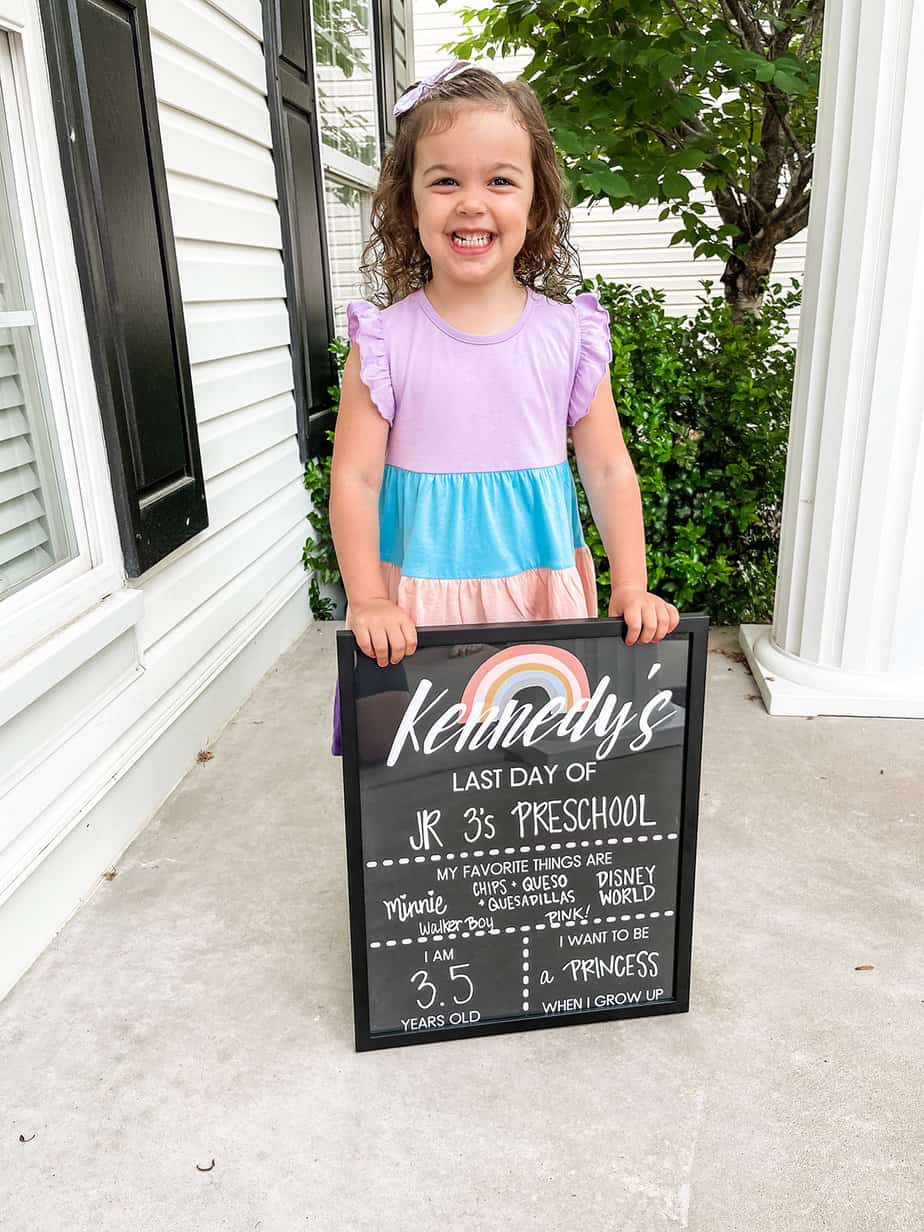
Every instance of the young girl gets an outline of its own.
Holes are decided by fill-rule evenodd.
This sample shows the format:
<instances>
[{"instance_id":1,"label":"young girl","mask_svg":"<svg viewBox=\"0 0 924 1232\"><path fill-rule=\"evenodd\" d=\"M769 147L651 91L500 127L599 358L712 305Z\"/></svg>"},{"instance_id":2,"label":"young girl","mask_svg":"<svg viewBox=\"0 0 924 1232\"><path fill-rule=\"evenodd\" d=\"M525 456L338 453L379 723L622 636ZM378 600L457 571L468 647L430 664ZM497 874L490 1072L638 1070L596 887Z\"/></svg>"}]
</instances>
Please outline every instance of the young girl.
<instances>
[{"instance_id":1,"label":"young girl","mask_svg":"<svg viewBox=\"0 0 924 1232\"><path fill-rule=\"evenodd\" d=\"M608 615L625 617L628 643L659 641L679 623L678 609L648 591L639 482L626 449L611 391L609 317L592 291L567 299L565 289L571 258L566 182L538 98L525 81L503 82L491 72L458 59L408 90L396 104L397 132L383 162L372 206L373 233L363 257L378 240L382 247L380 266L360 266L384 280L386 308L364 299L347 304L350 351L344 366L331 470L330 525L348 601L346 623L369 662L366 677L415 652L417 626L596 617L598 611L592 554L584 542L566 446L570 427L578 469L612 569ZM335 691L332 753L341 754L339 690Z\"/></svg>"}]
</instances>

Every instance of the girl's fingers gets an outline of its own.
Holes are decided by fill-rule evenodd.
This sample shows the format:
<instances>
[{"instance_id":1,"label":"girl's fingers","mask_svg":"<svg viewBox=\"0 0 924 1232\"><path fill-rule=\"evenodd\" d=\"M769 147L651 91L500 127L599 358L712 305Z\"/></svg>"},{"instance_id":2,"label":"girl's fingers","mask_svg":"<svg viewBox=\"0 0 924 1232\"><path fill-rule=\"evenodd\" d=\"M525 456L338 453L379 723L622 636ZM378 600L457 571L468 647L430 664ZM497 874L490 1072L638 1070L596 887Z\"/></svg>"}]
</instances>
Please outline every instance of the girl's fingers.
<instances>
[{"instance_id":1,"label":"girl's fingers","mask_svg":"<svg viewBox=\"0 0 924 1232\"><path fill-rule=\"evenodd\" d=\"M392 663L396 663L406 656L415 653L417 646L417 637L415 624L408 618L404 616L389 630L389 640L392 651Z\"/></svg>"},{"instance_id":2,"label":"girl's fingers","mask_svg":"<svg viewBox=\"0 0 924 1232\"><path fill-rule=\"evenodd\" d=\"M405 639L406 654L413 654L417 648L417 635L415 625L409 619L403 627Z\"/></svg>"},{"instance_id":3,"label":"girl's fingers","mask_svg":"<svg viewBox=\"0 0 924 1232\"><path fill-rule=\"evenodd\" d=\"M374 657L374 653L368 631L363 627L354 627L353 631L359 648L361 652L370 657Z\"/></svg>"},{"instance_id":4,"label":"girl's fingers","mask_svg":"<svg viewBox=\"0 0 924 1232\"><path fill-rule=\"evenodd\" d=\"M380 666L399 663L407 654L415 653L417 647L416 625L403 613L393 617L391 612L386 612L371 623L363 619L358 619L352 628L358 648L369 657L375 658Z\"/></svg>"},{"instance_id":5,"label":"girl's fingers","mask_svg":"<svg viewBox=\"0 0 924 1232\"><path fill-rule=\"evenodd\" d=\"M640 640L644 625L644 617L641 601L633 600L625 606L623 617L627 625L627 631L626 640L627 644L634 644Z\"/></svg>"},{"instance_id":6,"label":"girl's fingers","mask_svg":"<svg viewBox=\"0 0 924 1232\"><path fill-rule=\"evenodd\" d=\"M648 601L643 604L643 615L644 627L641 639L646 644L656 639L658 625L657 610L655 602Z\"/></svg>"},{"instance_id":7,"label":"girl's fingers","mask_svg":"<svg viewBox=\"0 0 924 1232\"><path fill-rule=\"evenodd\" d=\"M399 624L390 629L387 637L391 647L391 663L396 664L403 658L406 652L406 646L403 628Z\"/></svg>"},{"instance_id":8,"label":"girl's fingers","mask_svg":"<svg viewBox=\"0 0 924 1232\"><path fill-rule=\"evenodd\" d=\"M666 603L659 604L657 615L657 631L655 640L660 640L668 634L672 626L672 616Z\"/></svg>"},{"instance_id":9,"label":"girl's fingers","mask_svg":"<svg viewBox=\"0 0 924 1232\"><path fill-rule=\"evenodd\" d=\"M379 665L384 667L388 662L388 641L387 634L384 628L376 628L371 634L373 646L375 650L375 656Z\"/></svg>"},{"instance_id":10,"label":"girl's fingers","mask_svg":"<svg viewBox=\"0 0 924 1232\"><path fill-rule=\"evenodd\" d=\"M640 604L636 601L632 601L626 605L623 614L623 618L626 623L627 629L625 638L626 644L634 644L638 637L641 630Z\"/></svg>"},{"instance_id":11,"label":"girl's fingers","mask_svg":"<svg viewBox=\"0 0 924 1232\"><path fill-rule=\"evenodd\" d=\"M674 605L655 597L648 601L636 600L626 604L623 617L627 625L626 644L634 644L636 640L646 644L662 639L679 624L680 613Z\"/></svg>"}]
</instances>

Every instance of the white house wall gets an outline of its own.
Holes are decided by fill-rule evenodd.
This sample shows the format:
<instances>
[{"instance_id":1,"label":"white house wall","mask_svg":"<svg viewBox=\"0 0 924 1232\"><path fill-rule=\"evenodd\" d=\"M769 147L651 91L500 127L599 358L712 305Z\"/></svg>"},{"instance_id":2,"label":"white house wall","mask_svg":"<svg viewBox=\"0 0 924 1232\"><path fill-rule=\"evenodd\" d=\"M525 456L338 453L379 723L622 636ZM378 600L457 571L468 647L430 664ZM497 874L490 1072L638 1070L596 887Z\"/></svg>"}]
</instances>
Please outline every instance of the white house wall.
<instances>
[{"instance_id":1,"label":"white house wall","mask_svg":"<svg viewBox=\"0 0 924 1232\"><path fill-rule=\"evenodd\" d=\"M185 314L209 517L208 528L103 604L76 629L73 669L0 727L0 997L11 986L154 812L251 691L255 683L310 621L302 553L310 504L298 455L292 368L262 44L262 14L259 0L148 0L154 75ZM91 628L100 628L106 606L131 617L121 635L94 642Z\"/></svg>"},{"instance_id":2,"label":"white house wall","mask_svg":"<svg viewBox=\"0 0 924 1232\"><path fill-rule=\"evenodd\" d=\"M704 292L700 284L703 279L713 280L713 296L719 292L723 263L715 259L694 258L689 244L670 245L670 236L680 228L676 218L658 219L663 206L656 202L642 208L627 207L615 212L604 201L575 207L572 217L572 242L579 253L583 275L663 291L666 310L674 316L694 313ZM492 6L467 6L464 0L451 0L439 7L434 0L415 0L413 13L415 58L414 81L436 70L451 57L440 45L460 40L466 29L460 11L466 7L488 8ZM791 276L803 277L806 231L802 232L779 247L772 278L789 288ZM477 51L472 58L507 80L517 77L528 64L532 54L523 50L516 55L489 59ZM690 196L707 206L704 219L718 226L720 221L710 195L699 190ZM791 342L795 342L798 320L798 310L789 314ZM700 186L701 177L687 173L692 182Z\"/></svg>"}]
</instances>

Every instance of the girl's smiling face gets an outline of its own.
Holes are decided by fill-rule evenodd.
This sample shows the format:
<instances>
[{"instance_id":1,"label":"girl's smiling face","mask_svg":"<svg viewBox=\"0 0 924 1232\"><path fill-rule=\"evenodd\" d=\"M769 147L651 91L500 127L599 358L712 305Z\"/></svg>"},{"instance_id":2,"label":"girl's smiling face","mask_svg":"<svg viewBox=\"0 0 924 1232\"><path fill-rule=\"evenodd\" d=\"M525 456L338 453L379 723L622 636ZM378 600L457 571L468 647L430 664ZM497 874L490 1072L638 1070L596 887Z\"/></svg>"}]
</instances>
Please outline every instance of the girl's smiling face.
<instances>
[{"instance_id":1,"label":"girl's smiling face","mask_svg":"<svg viewBox=\"0 0 924 1232\"><path fill-rule=\"evenodd\" d=\"M533 187L531 137L507 110L497 111L474 105L458 106L451 128L419 137L415 152L413 182L414 219L422 245L431 260L433 271L455 281L481 283L511 276L515 258L523 246L530 221ZM454 237L467 234L468 242ZM486 244L478 237L489 236Z\"/></svg>"}]
</instances>

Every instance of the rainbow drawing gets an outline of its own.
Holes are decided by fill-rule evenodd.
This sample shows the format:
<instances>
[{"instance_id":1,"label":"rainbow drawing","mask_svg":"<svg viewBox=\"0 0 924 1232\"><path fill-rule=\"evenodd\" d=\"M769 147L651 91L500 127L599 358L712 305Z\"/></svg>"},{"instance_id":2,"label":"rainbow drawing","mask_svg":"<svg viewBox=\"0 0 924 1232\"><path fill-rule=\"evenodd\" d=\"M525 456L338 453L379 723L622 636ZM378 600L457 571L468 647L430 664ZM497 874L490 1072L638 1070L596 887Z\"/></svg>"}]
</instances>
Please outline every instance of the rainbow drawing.
<instances>
[{"instance_id":1,"label":"rainbow drawing","mask_svg":"<svg viewBox=\"0 0 924 1232\"><path fill-rule=\"evenodd\" d=\"M494 705L500 710L521 690L527 687L538 687L546 691L549 699L562 698L568 711L585 709L590 696L589 682L583 664L571 653L553 646L531 643L510 647L491 656L472 675L461 698L464 710L458 722L465 722L472 716L477 718Z\"/></svg>"}]
</instances>

